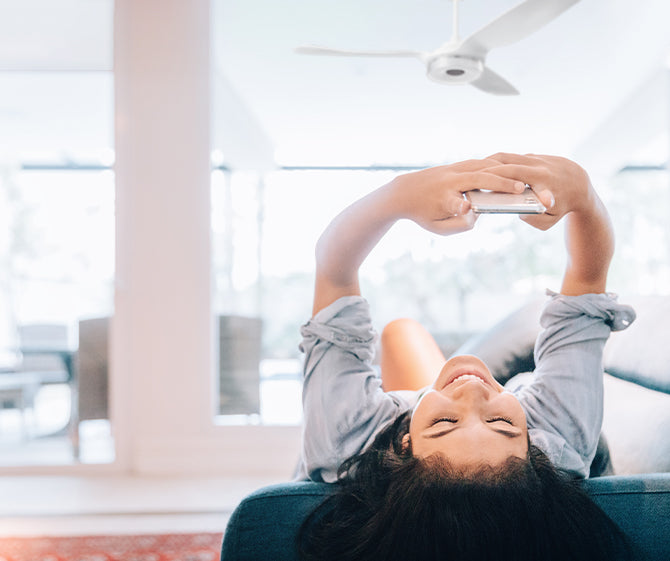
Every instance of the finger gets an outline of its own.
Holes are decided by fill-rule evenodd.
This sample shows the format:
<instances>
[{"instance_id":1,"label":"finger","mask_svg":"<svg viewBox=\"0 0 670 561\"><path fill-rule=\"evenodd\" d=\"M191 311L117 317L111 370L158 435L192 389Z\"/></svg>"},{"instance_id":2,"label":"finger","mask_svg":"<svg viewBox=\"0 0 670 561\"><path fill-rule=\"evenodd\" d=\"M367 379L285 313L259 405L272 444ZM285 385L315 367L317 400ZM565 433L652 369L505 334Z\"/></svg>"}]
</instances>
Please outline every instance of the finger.
<instances>
[{"instance_id":1,"label":"finger","mask_svg":"<svg viewBox=\"0 0 670 561\"><path fill-rule=\"evenodd\" d=\"M479 216L469 210L468 212L459 216L450 217L434 223L431 229L433 232L442 235L447 235L461 233L472 229Z\"/></svg>"},{"instance_id":2,"label":"finger","mask_svg":"<svg viewBox=\"0 0 670 561\"><path fill-rule=\"evenodd\" d=\"M453 171L461 172L478 171L492 167L500 164L501 163L494 160L488 159L471 159L460 162L452 164L450 167Z\"/></svg>"},{"instance_id":3,"label":"finger","mask_svg":"<svg viewBox=\"0 0 670 561\"><path fill-rule=\"evenodd\" d=\"M489 173L494 173L506 177L523 181L526 183L539 182L546 180L548 175L548 171L546 167L537 165L513 164L506 163L508 164L500 164L485 170Z\"/></svg>"},{"instance_id":4,"label":"finger","mask_svg":"<svg viewBox=\"0 0 670 561\"><path fill-rule=\"evenodd\" d=\"M475 172L463 174L463 183L460 190L465 191L479 189L485 189L499 192L520 193L525 189L525 183L512 177L506 177L500 174L488 172Z\"/></svg>"},{"instance_id":5,"label":"finger","mask_svg":"<svg viewBox=\"0 0 670 561\"><path fill-rule=\"evenodd\" d=\"M533 189L533 190L542 204L544 205L547 210L551 210L555 204L555 199L553 193L549 189L545 189L541 190L537 189Z\"/></svg>"},{"instance_id":6,"label":"finger","mask_svg":"<svg viewBox=\"0 0 670 561\"><path fill-rule=\"evenodd\" d=\"M445 219L465 214L470 210L470 202L466 200L462 193L458 192L448 192L444 194L437 211L438 219Z\"/></svg>"},{"instance_id":7,"label":"finger","mask_svg":"<svg viewBox=\"0 0 670 561\"><path fill-rule=\"evenodd\" d=\"M466 172L471 172L487 170L504 164L505 162L504 162L491 156L483 159L470 159L455 163L445 167L449 168L449 170L461 173Z\"/></svg>"},{"instance_id":8,"label":"finger","mask_svg":"<svg viewBox=\"0 0 670 561\"><path fill-rule=\"evenodd\" d=\"M461 216L466 214L471 211L471 202L461 193L461 199L457 209L456 208L455 216Z\"/></svg>"},{"instance_id":9,"label":"finger","mask_svg":"<svg viewBox=\"0 0 670 561\"><path fill-rule=\"evenodd\" d=\"M467 231L473 228L475 224L479 217L479 215L474 213L472 210L468 210L468 212L460 217L461 221L460 224L462 227L462 231Z\"/></svg>"},{"instance_id":10,"label":"finger","mask_svg":"<svg viewBox=\"0 0 670 561\"><path fill-rule=\"evenodd\" d=\"M512 153L500 152L487 157L505 164L516 164L532 166L532 165L536 165L542 161L540 157L530 154L523 155Z\"/></svg>"},{"instance_id":11,"label":"finger","mask_svg":"<svg viewBox=\"0 0 670 561\"><path fill-rule=\"evenodd\" d=\"M502 153L496 153L498 154L493 154L486 157L485 160L497 162L497 163L501 164L505 163L503 160Z\"/></svg>"}]
</instances>

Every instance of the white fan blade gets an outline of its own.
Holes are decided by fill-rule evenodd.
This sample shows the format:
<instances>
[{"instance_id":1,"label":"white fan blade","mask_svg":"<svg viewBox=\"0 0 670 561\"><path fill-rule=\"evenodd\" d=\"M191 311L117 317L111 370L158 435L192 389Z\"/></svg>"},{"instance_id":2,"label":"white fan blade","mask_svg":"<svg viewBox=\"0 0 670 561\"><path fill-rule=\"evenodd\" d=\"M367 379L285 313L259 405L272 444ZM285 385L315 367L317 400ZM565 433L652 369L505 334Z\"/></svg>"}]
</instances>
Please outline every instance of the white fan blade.
<instances>
[{"instance_id":1,"label":"white fan blade","mask_svg":"<svg viewBox=\"0 0 670 561\"><path fill-rule=\"evenodd\" d=\"M358 51L352 50L336 49L318 46L307 45L295 48L294 52L298 54L317 55L339 56L362 57L411 57L422 58L424 53L417 51Z\"/></svg>"},{"instance_id":2,"label":"white fan blade","mask_svg":"<svg viewBox=\"0 0 670 561\"><path fill-rule=\"evenodd\" d=\"M457 50L457 54L481 57L485 56L488 51L496 47L505 46L518 41L530 35L554 19L580 0L527 0L508 11L464 40Z\"/></svg>"},{"instance_id":3,"label":"white fan blade","mask_svg":"<svg viewBox=\"0 0 670 561\"><path fill-rule=\"evenodd\" d=\"M482 74L475 80L469 83L486 93L490 93L496 95L518 95L519 91L502 77L488 68L489 67L484 67Z\"/></svg>"}]
</instances>

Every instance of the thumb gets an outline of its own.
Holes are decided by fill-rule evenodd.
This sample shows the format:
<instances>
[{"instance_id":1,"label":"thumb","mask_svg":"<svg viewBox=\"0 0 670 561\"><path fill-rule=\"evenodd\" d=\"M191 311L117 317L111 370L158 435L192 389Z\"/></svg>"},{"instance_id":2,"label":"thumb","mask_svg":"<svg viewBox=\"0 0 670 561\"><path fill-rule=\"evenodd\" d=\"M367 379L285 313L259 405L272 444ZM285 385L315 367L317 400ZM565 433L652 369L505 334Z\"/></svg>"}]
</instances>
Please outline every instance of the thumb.
<instances>
[{"instance_id":1,"label":"thumb","mask_svg":"<svg viewBox=\"0 0 670 561\"><path fill-rule=\"evenodd\" d=\"M472 229L477 221L478 216L470 210L462 215L449 217L441 220L435 221L425 228L436 234L444 236L461 233Z\"/></svg>"},{"instance_id":2,"label":"thumb","mask_svg":"<svg viewBox=\"0 0 670 561\"><path fill-rule=\"evenodd\" d=\"M444 212L450 217L461 216L467 213L470 209L470 202L460 193L449 193L444 200Z\"/></svg>"},{"instance_id":3,"label":"thumb","mask_svg":"<svg viewBox=\"0 0 670 561\"><path fill-rule=\"evenodd\" d=\"M555 198L553 194L549 189L546 189L541 191L536 192L537 197L547 210L551 210L555 204Z\"/></svg>"}]
</instances>

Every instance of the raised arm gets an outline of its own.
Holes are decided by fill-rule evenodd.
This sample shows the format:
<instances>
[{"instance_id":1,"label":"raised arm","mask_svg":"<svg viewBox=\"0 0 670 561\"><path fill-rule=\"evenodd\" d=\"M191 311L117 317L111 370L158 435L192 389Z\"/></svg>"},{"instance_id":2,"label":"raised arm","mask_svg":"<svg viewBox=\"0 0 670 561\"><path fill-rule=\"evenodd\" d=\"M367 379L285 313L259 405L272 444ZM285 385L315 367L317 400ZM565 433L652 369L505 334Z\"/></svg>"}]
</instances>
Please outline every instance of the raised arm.
<instances>
[{"instance_id":1,"label":"raised arm","mask_svg":"<svg viewBox=\"0 0 670 561\"><path fill-rule=\"evenodd\" d=\"M332 221L320 238L316 247L316 280L313 310L314 314L342 296L360 294L358 271L365 258L396 221L406 218L414 221L426 229L442 235L448 235L472 229L476 218L470 210L470 203L461 196L465 191L482 188L508 192L520 192L523 188L523 183L492 172L493 168L499 167L499 161L485 159L468 161L446 166L434 167L400 176L349 206Z\"/></svg>"},{"instance_id":2,"label":"raised arm","mask_svg":"<svg viewBox=\"0 0 670 561\"><path fill-rule=\"evenodd\" d=\"M552 156L497 154L490 157L503 164L496 172L505 174L528 183L538 194L548 208L547 214L536 216L528 215L521 218L538 229L546 230L565 216L566 224L565 234L568 259L560 293L567 295L605 292L608 271L614 250L614 235L607 210L595 191L585 170L568 159Z\"/></svg>"},{"instance_id":3,"label":"raised arm","mask_svg":"<svg viewBox=\"0 0 670 561\"><path fill-rule=\"evenodd\" d=\"M595 192L590 207L579 211L574 211L567 216L566 233L566 244L568 251L568 261L562 284L561 293L568 295L578 295L588 293L604 293L606 289L607 274L614 250L614 237L609 217L605 208Z\"/></svg>"}]
</instances>

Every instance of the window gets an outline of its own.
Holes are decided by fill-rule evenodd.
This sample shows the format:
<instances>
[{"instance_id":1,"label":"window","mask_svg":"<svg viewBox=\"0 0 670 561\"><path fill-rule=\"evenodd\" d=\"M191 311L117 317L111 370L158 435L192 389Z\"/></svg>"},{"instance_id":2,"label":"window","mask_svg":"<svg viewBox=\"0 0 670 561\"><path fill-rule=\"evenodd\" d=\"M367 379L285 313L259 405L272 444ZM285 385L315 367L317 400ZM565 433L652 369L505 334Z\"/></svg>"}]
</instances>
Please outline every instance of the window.
<instances>
[{"instance_id":1,"label":"window","mask_svg":"<svg viewBox=\"0 0 670 561\"><path fill-rule=\"evenodd\" d=\"M89 348L93 344L94 363L106 349L107 340L96 342L113 311L114 255L114 186L112 136L112 81L110 72L53 72L0 72L3 103L0 120L4 150L0 163L0 386L0 465L67 465L75 463L109 463L115 458L107 409L106 381L95 390L90 384Z\"/></svg>"},{"instance_id":2,"label":"window","mask_svg":"<svg viewBox=\"0 0 670 561\"><path fill-rule=\"evenodd\" d=\"M613 178L604 196L613 221L617 238L617 246L610 277L610 287L623 294L667 294L670 289L670 224L668 217L670 210L670 196L668 171L664 166L654 165L636 165L625 167Z\"/></svg>"}]
</instances>

